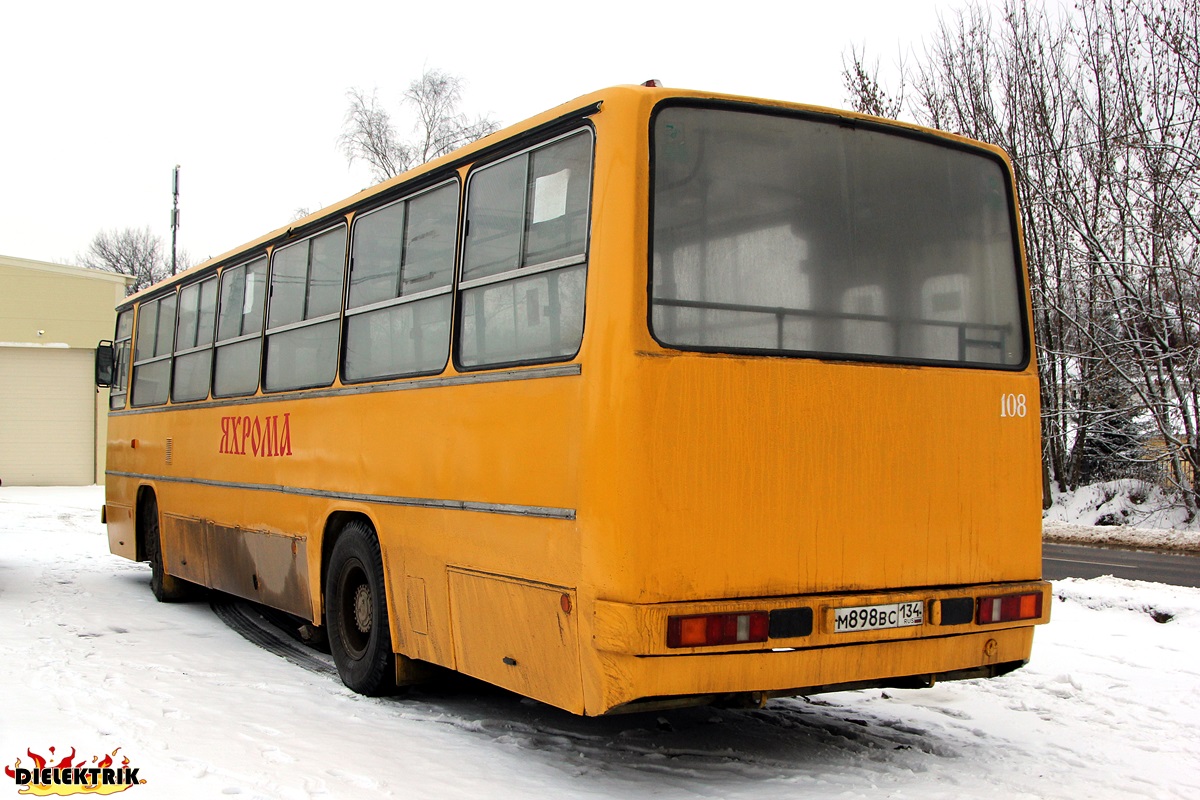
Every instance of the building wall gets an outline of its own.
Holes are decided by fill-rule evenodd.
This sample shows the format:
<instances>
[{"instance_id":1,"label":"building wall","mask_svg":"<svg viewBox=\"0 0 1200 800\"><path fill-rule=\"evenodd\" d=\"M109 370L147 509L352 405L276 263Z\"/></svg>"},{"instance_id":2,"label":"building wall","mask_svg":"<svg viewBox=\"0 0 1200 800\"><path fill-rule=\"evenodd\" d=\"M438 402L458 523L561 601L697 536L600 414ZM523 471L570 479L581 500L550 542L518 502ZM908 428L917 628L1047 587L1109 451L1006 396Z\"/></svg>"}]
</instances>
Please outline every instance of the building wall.
<instances>
[{"instance_id":1,"label":"building wall","mask_svg":"<svg viewBox=\"0 0 1200 800\"><path fill-rule=\"evenodd\" d=\"M103 482L108 391L94 389L91 368L97 341L113 338L116 305L125 295L128 278L110 273L0 255L0 481L8 485L73 484Z\"/></svg>"}]
</instances>

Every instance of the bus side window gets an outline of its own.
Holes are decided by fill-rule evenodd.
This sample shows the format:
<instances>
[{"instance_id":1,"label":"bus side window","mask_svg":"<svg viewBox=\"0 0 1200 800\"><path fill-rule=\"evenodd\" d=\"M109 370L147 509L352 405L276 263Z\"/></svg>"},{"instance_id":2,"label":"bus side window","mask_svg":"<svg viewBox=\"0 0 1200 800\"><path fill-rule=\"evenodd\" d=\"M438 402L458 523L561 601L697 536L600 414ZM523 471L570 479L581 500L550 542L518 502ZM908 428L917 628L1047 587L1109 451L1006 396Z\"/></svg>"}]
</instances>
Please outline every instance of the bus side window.
<instances>
[{"instance_id":1,"label":"bus side window","mask_svg":"<svg viewBox=\"0 0 1200 800\"><path fill-rule=\"evenodd\" d=\"M173 293L159 299L142 303L139 309L135 347L132 392L132 406L139 407L163 404L167 401L170 386L171 360L175 323L177 296Z\"/></svg>"},{"instance_id":2,"label":"bus side window","mask_svg":"<svg viewBox=\"0 0 1200 800\"><path fill-rule=\"evenodd\" d=\"M350 283L348 295L343 379L349 382L439 372L445 365L449 350L451 301L450 296L456 244L459 197L459 184L454 181L357 217L353 226Z\"/></svg>"},{"instance_id":3,"label":"bus side window","mask_svg":"<svg viewBox=\"0 0 1200 800\"><path fill-rule=\"evenodd\" d=\"M592 135L586 129L482 168L471 175L467 193L467 227L461 280L461 324L457 350L458 362L466 368L513 363L545 362L570 358L577 352L582 340L591 192Z\"/></svg>"},{"instance_id":4,"label":"bus side window","mask_svg":"<svg viewBox=\"0 0 1200 800\"><path fill-rule=\"evenodd\" d=\"M133 308L122 310L118 315L113 346L114 354L114 359L112 383L110 387L110 409L115 410L123 409L126 404L129 373L129 359L132 341L133 323Z\"/></svg>"},{"instance_id":5,"label":"bus side window","mask_svg":"<svg viewBox=\"0 0 1200 800\"><path fill-rule=\"evenodd\" d=\"M208 394L212 357L212 347L216 313L217 281L214 277L185 287L180 292L175 349L175 365L172 388L172 402L207 399Z\"/></svg>"},{"instance_id":6,"label":"bus side window","mask_svg":"<svg viewBox=\"0 0 1200 800\"><path fill-rule=\"evenodd\" d=\"M271 287L268 316L264 391L277 391L331 385L336 372L345 256L346 230L344 226L277 250L272 255Z\"/></svg>"},{"instance_id":7,"label":"bus side window","mask_svg":"<svg viewBox=\"0 0 1200 800\"><path fill-rule=\"evenodd\" d=\"M218 317L212 392L214 397L233 397L253 394L258 389L266 286L266 257L239 266L225 269L220 277L220 304Z\"/></svg>"}]
</instances>

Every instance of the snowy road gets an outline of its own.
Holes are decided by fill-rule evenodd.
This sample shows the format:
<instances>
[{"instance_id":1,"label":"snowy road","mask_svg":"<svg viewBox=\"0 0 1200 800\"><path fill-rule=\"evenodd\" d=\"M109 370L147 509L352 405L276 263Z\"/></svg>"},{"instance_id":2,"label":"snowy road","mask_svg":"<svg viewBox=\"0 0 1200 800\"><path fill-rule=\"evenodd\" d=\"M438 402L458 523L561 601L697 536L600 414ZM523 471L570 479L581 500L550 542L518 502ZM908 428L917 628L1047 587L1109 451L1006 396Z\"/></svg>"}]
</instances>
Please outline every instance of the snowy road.
<instances>
[{"instance_id":1,"label":"snowy road","mask_svg":"<svg viewBox=\"0 0 1200 800\"><path fill-rule=\"evenodd\" d=\"M1039 630L1031 666L999 680L941 685L926 691L864 691L772 702L764 711L698 710L584 720L465 679L382 701L355 696L331 676L307 670L251 643L223 623L208 604L159 605L149 595L147 567L109 556L99 516L100 490L4 488L0 490L0 757L5 766L55 746L60 757L75 748L82 760L119 750L147 783L128 789L129 799L231 796L254 798L521 798L525 797L666 798L1200 798L1200 590L1104 579L1057 582L1052 624ZM0 773L0 799L19 796L14 782Z\"/></svg>"}]
</instances>

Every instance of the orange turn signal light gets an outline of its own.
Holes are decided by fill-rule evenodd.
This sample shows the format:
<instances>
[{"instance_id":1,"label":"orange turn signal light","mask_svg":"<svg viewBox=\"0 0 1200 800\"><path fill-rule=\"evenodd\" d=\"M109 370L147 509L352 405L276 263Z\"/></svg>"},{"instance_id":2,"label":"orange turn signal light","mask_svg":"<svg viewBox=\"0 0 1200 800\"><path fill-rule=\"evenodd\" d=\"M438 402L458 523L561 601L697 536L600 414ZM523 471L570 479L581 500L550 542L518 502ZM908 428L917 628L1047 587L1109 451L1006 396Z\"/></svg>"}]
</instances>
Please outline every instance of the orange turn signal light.
<instances>
[{"instance_id":1,"label":"orange turn signal light","mask_svg":"<svg viewBox=\"0 0 1200 800\"><path fill-rule=\"evenodd\" d=\"M667 617L667 646L673 648L736 644L767 641L770 617L767 612L744 612L740 613L676 616Z\"/></svg>"},{"instance_id":2,"label":"orange turn signal light","mask_svg":"<svg viewBox=\"0 0 1200 800\"><path fill-rule=\"evenodd\" d=\"M1027 593L1023 594L979 598L977 602L977 624L985 624L1035 619L1042 617L1042 593Z\"/></svg>"}]
</instances>

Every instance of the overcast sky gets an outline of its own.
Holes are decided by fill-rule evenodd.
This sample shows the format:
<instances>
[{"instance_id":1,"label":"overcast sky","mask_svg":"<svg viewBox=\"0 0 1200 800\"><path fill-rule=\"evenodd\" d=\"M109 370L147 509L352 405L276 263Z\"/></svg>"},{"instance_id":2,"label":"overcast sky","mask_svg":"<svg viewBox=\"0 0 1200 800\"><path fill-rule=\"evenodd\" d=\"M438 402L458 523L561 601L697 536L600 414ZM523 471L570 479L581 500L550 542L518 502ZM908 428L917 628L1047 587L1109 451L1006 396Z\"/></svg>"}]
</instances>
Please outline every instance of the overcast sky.
<instances>
[{"instance_id":1,"label":"overcast sky","mask_svg":"<svg viewBox=\"0 0 1200 800\"><path fill-rule=\"evenodd\" d=\"M858 0L846 3L748 0L719 4L618 0L589 4L558 2L420 3L398 0L333 3L208 0L204 2L43 1L6 3L0 61L0 254L74 264L98 230L148 226L169 245L170 182L173 165L182 165L180 246L195 262L227 251L289 222L299 207L316 211L372 184L366 166L349 167L337 146L350 88L375 89L394 111L407 84L427 67L438 67L467 80L464 111L488 114L507 125L598 88L656 78L668 86L712 90L835 106L847 104L840 78L842 56L851 43L864 44L888 66L927 37L943 13L960 5L946 0Z\"/></svg>"}]
</instances>

